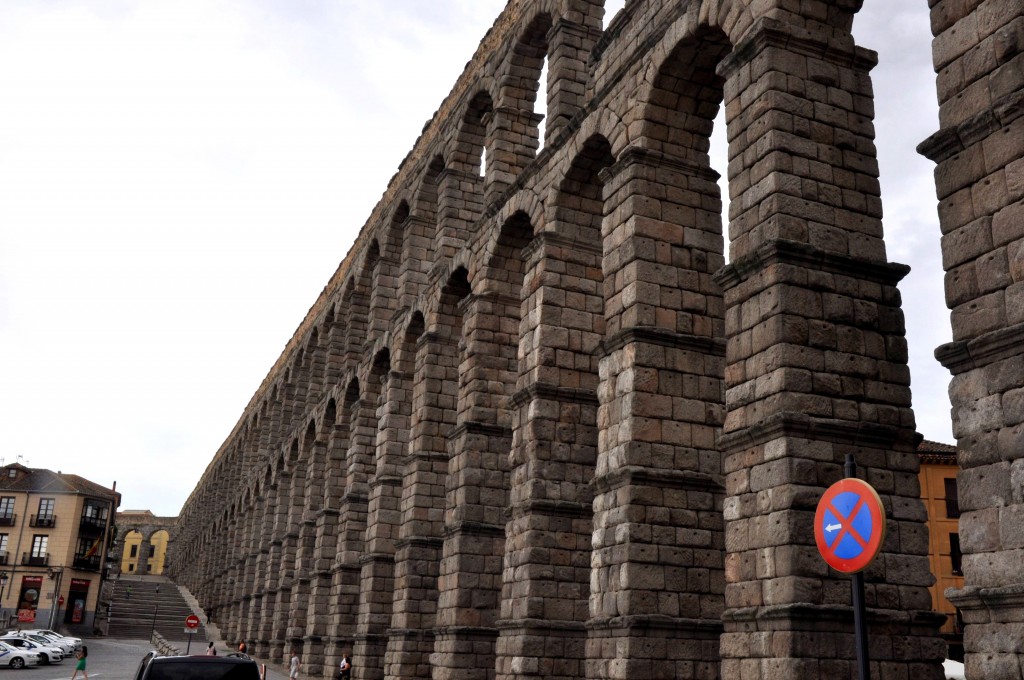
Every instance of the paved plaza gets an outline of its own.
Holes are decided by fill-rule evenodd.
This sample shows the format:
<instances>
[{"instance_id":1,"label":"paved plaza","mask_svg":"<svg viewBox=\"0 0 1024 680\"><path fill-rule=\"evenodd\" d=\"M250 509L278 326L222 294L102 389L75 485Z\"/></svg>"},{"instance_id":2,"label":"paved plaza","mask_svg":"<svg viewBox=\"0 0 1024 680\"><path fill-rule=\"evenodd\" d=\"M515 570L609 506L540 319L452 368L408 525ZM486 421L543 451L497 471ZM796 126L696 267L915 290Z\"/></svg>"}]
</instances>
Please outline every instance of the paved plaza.
<instances>
[{"instance_id":1,"label":"paved plaza","mask_svg":"<svg viewBox=\"0 0 1024 680\"><path fill-rule=\"evenodd\" d=\"M88 666L89 680L131 680L142 657L154 647L145 640L122 640L106 638L83 638L83 643L89 648ZM74 672L74 659L67 659L63 663L47 666L41 666L20 671L4 669L0 680L68 680ZM267 680L282 680L287 676L279 670L268 666L266 673ZM202 653L207 643L195 643L191 651ZM226 649L219 649L220 654L228 653Z\"/></svg>"}]
</instances>

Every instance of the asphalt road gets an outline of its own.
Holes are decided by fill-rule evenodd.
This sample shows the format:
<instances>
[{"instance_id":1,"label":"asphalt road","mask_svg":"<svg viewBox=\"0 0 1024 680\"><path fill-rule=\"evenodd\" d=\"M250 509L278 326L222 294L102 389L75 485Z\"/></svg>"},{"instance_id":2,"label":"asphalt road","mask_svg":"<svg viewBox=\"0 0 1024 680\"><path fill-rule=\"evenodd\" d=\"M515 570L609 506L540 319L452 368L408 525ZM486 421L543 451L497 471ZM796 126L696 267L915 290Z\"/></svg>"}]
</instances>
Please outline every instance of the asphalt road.
<instances>
[{"instance_id":1,"label":"asphalt road","mask_svg":"<svg viewBox=\"0 0 1024 680\"><path fill-rule=\"evenodd\" d=\"M108 638L83 638L83 644L87 646L89 653L87 667L89 680L132 680L139 663L143 656L153 648L146 640L120 640ZM14 670L0 666L0 680L69 680L74 672L76 660L72 657L57 664L27 668L22 670ZM267 680L284 680L285 676L274 669L267 667ZM192 652L203 653L205 644L193 646Z\"/></svg>"}]
</instances>

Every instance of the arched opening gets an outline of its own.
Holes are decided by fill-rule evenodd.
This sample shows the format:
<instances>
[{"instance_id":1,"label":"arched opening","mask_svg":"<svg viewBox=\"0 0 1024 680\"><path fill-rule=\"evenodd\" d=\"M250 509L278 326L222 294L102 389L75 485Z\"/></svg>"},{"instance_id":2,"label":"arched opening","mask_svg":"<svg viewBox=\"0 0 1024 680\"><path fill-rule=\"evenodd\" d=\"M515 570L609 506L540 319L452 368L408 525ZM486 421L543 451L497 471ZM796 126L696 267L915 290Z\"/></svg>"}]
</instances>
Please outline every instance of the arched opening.
<instances>
[{"instance_id":1,"label":"arched opening","mask_svg":"<svg viewBox=\"0 0 1024 680\"><path fill-rule=\"evenodd\" d=\"M143 548L143 536L138 530L131 530L125 534L123 541L123 547L120 568L122 574L145 574L145 557L141 556L140 552Z\"/></svg>"},{"instance_id":2,"label":"arched opening","mask_svg":"<svg viewBox=\"0 0 1024 680\"><path fill-rule=\"evenodd\" d=\"M484 90L474 96L466 110L459 133L456 150L452 157L452 166L468 175L475 175L486 177L486 160L487 150L490 139L489 126L493 118L493 104L490 94Z\"/></svg>"},{"instance_id":3,"label":"arched opening","mask_svg":"<svg viewBox=\"0 0 1024 680\"><path fill-rule=\"evenodd\" d=\"M552 26L552 19L549 14L543 13L533 19L513 48L511 58L511 68L506 85L516 89L518 93L519 106L522 111L534 114L535 126L529 126L529 131L535 143L535 152L539 152L544 146L545 117L550 105L547 79L548 75L548 35Z\"/></svg>"},{"instance_id":4,"label":"arched opening","mask_svg":"<svg viewBox=\"0 0 1024 680\"><path fill-rule=\"evenodd\" d=\"M425 273L433 265L436 255L437 246L435 242L440 224L440 190L441 176L446 167L444 158L439 155L433 158L425 171L414 200L413 214L417 219L410 223L405 235L407 243L406 260L403 265ZM413 261L412 253L426 253L425 259Z\"/></svg>"}]
</instances>

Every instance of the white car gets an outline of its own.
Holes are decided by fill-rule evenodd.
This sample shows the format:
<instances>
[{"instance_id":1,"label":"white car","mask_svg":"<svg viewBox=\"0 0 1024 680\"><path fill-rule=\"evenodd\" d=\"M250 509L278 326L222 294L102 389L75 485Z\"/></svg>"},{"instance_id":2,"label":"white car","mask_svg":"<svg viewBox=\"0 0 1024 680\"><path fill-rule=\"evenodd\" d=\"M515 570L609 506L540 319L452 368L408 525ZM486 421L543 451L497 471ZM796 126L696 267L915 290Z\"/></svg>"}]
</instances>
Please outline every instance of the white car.
<instances>
[{"instance_id":1,"label":"white car","mask_svg":"<svg viewBox=\"0 0 1024 680\"><path fill-rule=\"evenodd\" d=\"M77 648L81 647L82 641L80 638L75 637L61 634L55 631L48 629L38 629L38 633L48 636L53 636L64 639L73 641L76 647Z\"/></svg>"},{"instance_id":2,"label":"white car","mask_svg":"<svg viewBox=\"0 0 1024 680\"><path fill-rule=\"evenodd\" d=\"M75 650L81 646L81 640L77 638L67 638L52 631L37 629L27 629L19 631L10 631L7 635L19 635L33 640L42 644L48 644L55 645L63 650L66 656L72 654Z\"/></svg>"},{"instance_id":3,"label":"white car","mask_svg":"<svg viewBox=\"0 0 1024 680\"><path fill-rule=\"evenodd\" d=\"M24 651L31 651L37 653L40 658L40 663L44 665L63 662L64 652L60 647L30 639L26 636L2 636L0 641L18 649Z\"/></svg>"},{"instance_id":4,"label":"white car","mask_svg":"<svg viewBox=\"0 0 1024 680\"><path fill-rule=\"evenodd\" d=\"M14 669L20 669L29 666L37 666L40 662L39 654L31 651L17 649L0 641L0 666L7 666Z\"/></svg>"}]
</instances>

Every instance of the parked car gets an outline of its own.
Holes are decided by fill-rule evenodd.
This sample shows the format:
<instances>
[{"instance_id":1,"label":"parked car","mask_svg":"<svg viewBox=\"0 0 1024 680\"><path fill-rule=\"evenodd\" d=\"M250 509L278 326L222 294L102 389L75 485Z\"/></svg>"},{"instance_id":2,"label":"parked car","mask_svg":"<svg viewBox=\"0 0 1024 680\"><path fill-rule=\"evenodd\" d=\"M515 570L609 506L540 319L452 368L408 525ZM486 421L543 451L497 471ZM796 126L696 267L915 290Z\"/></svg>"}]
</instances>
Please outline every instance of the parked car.
<instances>
[{"instance_id":1,"label":"parked car","mask_svg":"<svg viewBox=\"0 0 1024 680\"><path fill-rule=\"evenodd\" d=\"M77 648L81 646L81 640L77 638L67 638L51 631L44 631L40 629L11 630L6 635L19 635L28 637L34 641L44 644L52 644L57 646L63 650L66 656L72 654Z\"/></svg>"},{"instance_id":2,"label":"parked car","mask_svg":"<svg viewBox=\"0 0 1024 680\"><path fill-rule=\"evenodd\" d=\"M24 636L8 636L0 637L0 641L5 643L20 650L36 652L39 655L41 664L46 665L52 663L60 663L64 657L64 652L60 647L43 643Z\"/></svg>"},{"instance_id":3,"label":"parked car","mask_svg":"<svg viewBox=\"0 0 1024 680\"><path fill-rule=\"evenodd\" d=\"M20 650L0 641L0 666L6 666L16 669L20 669L29 666L37 666L40 662L39 654L26 650Z\"/></svg>"},{"instance_id":4,"label":"parked car","mask_svg":"<svg viewBox=\"0 0 1024 680\"><path fill-rule=\"evenodd\" d=\"M24 633L22 636L36 643L46 646L54 646L62 651L64 656L71 656L74 652L74 647L70 641L63 641L57 640L41 635Z\"/></svg>"},{"instance_id":5,"label":"parked car","mask_svg":"<svg viewBox=\"0 0 1024 680\"><path fill-rule=\"evenodd\" d=\"M143 657L134 676L134 680L178 680L185 678L192 680L262 680L257 663L245 654L233 653L223 656L192 655L188 656L163 656L154 651Z\"/></svg>"},{"instance_id":6,"label":"parked car","mask_svg":"<svg viewBox=\"0 0 1024 680\"><path fill-rule=\"evenodd\" d=\"M29 632L39 634L44 636L58 639L71 641L74 645L75 649L80 648L82 644L82 639L75 637L61 634L53 630L47 629L32 629L24 632Z\"/></svg>"}]
</instances>

